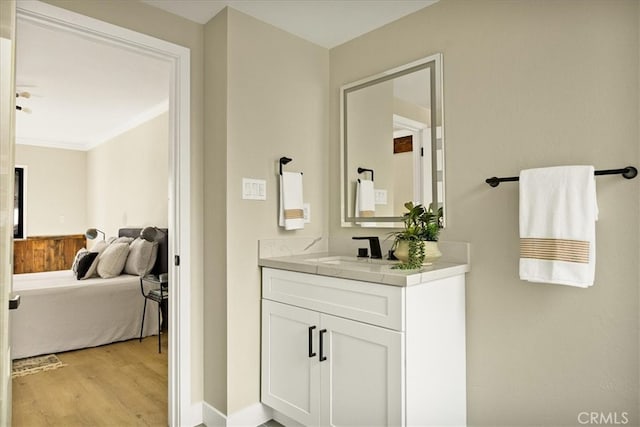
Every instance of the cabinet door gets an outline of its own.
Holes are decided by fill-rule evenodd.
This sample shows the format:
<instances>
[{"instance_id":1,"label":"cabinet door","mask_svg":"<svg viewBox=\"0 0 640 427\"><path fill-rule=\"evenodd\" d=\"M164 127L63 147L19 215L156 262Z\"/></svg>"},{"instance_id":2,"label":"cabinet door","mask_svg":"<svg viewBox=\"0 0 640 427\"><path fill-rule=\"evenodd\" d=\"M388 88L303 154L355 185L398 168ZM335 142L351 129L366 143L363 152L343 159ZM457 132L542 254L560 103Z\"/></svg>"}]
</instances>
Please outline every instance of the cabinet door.
<instances>
[{"instance_id":1,"label":"cabinet door","mask_svg":"<svg viewBox=\"0 0 640 427\"><path fill-rule=\"evenodd\" d=\"M327 359L321 362L321 426L398 426L404 424L404 376L403 333L328 315L321 315L321 323L320 336L323 354Z\"/></svg>"},{"instance_id":2,"label":"cabinet door","mask_svg":"<svg viewBox=\"0 0 640 427\"><path fill-rule=\"evenodd\" d=\"M318 425L319 420L320 388L320 374L318 356L318 334L320 315L316 312L263 299L262 316L262 402L285 415L305 425Z\"/></svg>"}]
</instances>

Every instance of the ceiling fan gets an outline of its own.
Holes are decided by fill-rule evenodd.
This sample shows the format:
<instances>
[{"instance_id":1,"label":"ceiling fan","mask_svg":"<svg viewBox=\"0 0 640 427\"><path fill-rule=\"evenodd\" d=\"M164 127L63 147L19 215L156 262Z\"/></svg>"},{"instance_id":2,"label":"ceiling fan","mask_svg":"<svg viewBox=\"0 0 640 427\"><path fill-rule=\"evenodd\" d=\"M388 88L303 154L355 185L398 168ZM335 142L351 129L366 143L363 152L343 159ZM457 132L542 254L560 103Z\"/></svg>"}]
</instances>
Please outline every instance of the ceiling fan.
<instances>
[{"instance_id":1,"label":"ceiling fan","mask_svg":"<svg viewBox=\"0 0 640 427\"><path fill-rule=\"evenodd\" d=\"M26 91L22 91L20 92L16 92L16 98L21 98L19 97L25 98L27 99L31 97L30 93ZM29 114L32 112L31 109L16 104L16 110Z\"/></svg>"}]
</instances>

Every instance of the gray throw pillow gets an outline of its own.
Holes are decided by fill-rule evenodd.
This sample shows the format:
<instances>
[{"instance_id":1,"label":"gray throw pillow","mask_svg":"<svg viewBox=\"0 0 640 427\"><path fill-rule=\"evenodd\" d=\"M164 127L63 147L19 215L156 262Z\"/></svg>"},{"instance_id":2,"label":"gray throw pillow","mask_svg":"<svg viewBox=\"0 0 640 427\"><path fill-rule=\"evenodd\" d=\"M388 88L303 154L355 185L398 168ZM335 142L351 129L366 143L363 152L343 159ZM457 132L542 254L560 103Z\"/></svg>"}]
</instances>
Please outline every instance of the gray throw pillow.
<instances>
[{"instance_id":1,"label":"gray throw pillow","mask_svg":"<svg viewBox=\"0 0 640 427\"><path fill-rule=\"evenodd\" d=\"M149 242L141 238L137 238L131 243L128 257L125 265L124 272L127 274L142 276L146 275L150 272L154 265L157 257L157 252L158 246L157 242Z\"/></svg>"},{"instance_id":2,"label":"gray throw pillow","mask_svg":"<svg viewBox=\"0 0 640 427\"><path fill-rule=\"evenodd\" d=\"M133 242L134 238L132 237L119 237L117 238L116 238L110 242L109 242L110 244L117 243L125 243L129 244Z\"/></svg>"},{"instance_id":3,"label":"gray throw pillow","mask_svg":"<svg viewBox=\"0 0 640 427\"><path fill-rule=\"evenodd\" d=\"M129 243L112 243L99 255L98 259L97 272L101 278L110 278L119 276L122 272L124 268L129 250Z\"/></svg>"},{"instance_id":4,"label":"gray throw pillow","mask_svg":"<svg viewBox=\"0 0 640 427\"><path fill-rule=\"evenodd\" d=\"M109 245L104 241L97 241L93 246L90 251L99 254L94 259L86 273L81 279L86 279L97 276L97 268L99 261L99 256Z\"/></svg>"}]
</instances>

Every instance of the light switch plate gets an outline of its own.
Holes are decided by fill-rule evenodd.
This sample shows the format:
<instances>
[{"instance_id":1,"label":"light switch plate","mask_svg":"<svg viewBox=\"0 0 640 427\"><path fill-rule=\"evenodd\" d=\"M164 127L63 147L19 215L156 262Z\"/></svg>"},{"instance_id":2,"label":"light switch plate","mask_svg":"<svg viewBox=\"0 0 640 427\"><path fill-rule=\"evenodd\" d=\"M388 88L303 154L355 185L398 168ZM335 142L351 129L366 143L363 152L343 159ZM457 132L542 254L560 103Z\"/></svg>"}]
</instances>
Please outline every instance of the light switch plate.
<instances>
[{"instance_id":1,"label":"light switch plate","mask_svg":"<svg viewBox=\"0 0 640 427\"><path fill-rule=\"evenodd\" d=\"M303 203L304 219L304 223L310 223L311 221L311 210L310 203Z\"/></svg>"},{"instance_id":2,"label":"light switch plate","mask_svg":"<svg viewBox=\"0 0 640 427\"><path fill-rule=\"evenodd\" d=\"M242 198L248 200L266 200L266 180L247 178L242 178Z\"/></svg>"},{"instance_id":3,"label":"light switch plate","mask_svg":"<svg viewBox=\"0 0 640 427\"><path fill-rule=\"evenodd\" d=\"M376 189L374 190L375 198L375 204L378 205L387 205L387 190L380 189Z\"/></svg>"}]
</instances>

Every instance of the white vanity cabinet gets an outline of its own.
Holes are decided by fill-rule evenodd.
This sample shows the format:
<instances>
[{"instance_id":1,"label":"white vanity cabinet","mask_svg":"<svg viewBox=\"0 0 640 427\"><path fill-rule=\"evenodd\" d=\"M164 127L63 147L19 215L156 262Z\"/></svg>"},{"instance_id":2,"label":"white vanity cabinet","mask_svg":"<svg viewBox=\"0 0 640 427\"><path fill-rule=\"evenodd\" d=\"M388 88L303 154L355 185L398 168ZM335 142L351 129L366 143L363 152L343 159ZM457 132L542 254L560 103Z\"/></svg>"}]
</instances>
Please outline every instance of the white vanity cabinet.
<instances>
[{"instance_id":1,"label":"white vanity cabinet","mask_svg":"<svg viewBox=\"0 0 640 427\"><path fill-rule=\"evenodd\" d=\"M400 425L402 421L402 385L403 367L401 361L402 333L338 317L271 301L263 300L263 366L267 367L263 380L263 402L286 415L306 425Z\"/></svg>"},{"instance_id":2,"label":"white vanity cabinet","mask_svg":"<svg viewBox=\"0 0 640 427\"><path fill-rule=\"evenodd\" d=\"M466 424L464 273L408 287L396 286L268 268L263 268L262 333L262 403L305 426L461 426Z\"/></svg>"}]
</instances>

